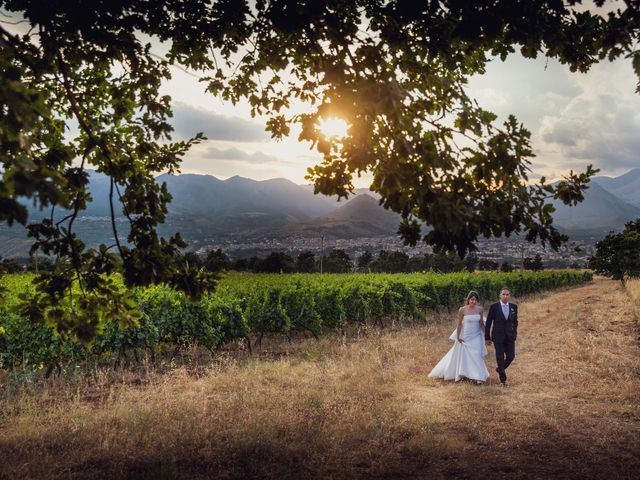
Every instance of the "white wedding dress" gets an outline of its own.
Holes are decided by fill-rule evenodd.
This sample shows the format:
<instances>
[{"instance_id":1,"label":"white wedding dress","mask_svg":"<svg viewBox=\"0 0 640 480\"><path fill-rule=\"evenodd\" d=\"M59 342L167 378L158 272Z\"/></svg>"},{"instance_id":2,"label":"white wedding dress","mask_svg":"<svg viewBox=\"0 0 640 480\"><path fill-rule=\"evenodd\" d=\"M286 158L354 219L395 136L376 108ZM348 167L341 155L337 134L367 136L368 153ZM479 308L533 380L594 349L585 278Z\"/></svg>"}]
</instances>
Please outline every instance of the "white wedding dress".
<instances>
[{"instance_id":1,"label":"white wedding dress","mask_svg":"<svg viewBox=\"0 0 640 480\"><path fill-rule=\"evenodd\" d=\"M484 382L488 379L489 373L484 362L484 358L487 354L484 338L484 329L480 326L482 325L480 313L463 316L461 336L463 343L457 342L457 329L455 329L449 338L454 341L454 345L430 372L429 377L442 378L446 380L453 380L458 381L464 378Z\"/></svg>"}]
</instances>

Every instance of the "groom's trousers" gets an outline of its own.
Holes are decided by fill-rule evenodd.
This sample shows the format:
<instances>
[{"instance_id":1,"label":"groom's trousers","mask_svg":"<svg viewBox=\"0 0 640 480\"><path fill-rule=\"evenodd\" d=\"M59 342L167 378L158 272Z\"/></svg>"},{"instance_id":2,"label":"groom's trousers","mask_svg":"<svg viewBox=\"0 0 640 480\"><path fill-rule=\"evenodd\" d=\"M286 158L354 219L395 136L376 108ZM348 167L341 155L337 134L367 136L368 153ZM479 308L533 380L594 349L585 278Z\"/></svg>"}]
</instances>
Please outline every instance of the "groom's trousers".
<instances>
[{"instance_id":1,"label":"groom's trousers","mask_svg":"<svg viewBox=\"0 0 640 480\"><path fill-rule=\"evenodd\" d=\"M494 340L494 348L495 348L498 371L501 381L506 381L506 376L505 371L512 362L515 357L515 340L507 336L505 336L503 340L496 342Z\"/></svg>"}]
</instances>

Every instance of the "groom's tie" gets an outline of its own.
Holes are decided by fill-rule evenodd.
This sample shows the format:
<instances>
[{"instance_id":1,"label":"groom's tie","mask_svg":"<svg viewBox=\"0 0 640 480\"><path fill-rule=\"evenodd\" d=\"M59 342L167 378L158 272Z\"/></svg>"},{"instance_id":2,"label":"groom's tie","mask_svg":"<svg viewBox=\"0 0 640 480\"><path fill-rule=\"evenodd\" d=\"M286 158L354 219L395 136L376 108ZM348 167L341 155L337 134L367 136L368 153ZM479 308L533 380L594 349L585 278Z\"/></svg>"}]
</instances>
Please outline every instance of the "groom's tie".
<instances>
[{"instance_id":1,"label":"groom's tie","mask_svg":"<svg viewBox=\"0 0 640 480\"><path fill-rule=\"evenodd\" d=\"M509 309L508 304L506 304L502 303L502 311L505 319L508 319L509 311Z\"/></svg>"}]
</instances>

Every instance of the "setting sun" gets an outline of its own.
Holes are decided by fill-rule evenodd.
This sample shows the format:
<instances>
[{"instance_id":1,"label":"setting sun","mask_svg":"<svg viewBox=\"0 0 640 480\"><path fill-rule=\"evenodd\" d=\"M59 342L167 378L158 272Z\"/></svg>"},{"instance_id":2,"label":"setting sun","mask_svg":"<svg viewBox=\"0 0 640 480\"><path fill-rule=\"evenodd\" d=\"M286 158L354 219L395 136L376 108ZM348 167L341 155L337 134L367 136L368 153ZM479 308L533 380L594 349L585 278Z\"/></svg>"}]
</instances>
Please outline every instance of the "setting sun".
<instances>
[{"instance_id":1,"label":"setting sun","mask_svg":"<svg viewBox=\"0 0 640 480\"><path fill-rule=\"evenodd\" d=\"M348 125L346 121L342 119L333 117L335 118L321 119L318 125L319 129L325 137L334 137L341 138L346 136L348 128Z\"/></svg>"}]
</instances>

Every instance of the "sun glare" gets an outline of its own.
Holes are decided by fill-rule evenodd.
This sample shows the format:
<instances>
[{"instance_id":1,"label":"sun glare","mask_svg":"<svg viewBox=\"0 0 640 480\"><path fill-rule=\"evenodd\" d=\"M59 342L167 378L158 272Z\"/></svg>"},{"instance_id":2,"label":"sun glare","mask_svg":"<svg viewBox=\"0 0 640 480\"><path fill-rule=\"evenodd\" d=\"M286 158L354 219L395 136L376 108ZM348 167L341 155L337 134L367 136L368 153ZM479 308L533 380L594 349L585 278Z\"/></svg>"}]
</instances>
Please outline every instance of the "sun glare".
<instances>
[{"instance_id":1,"label":"sun glare","mask_svg":"<svg viewBox=\"0 0 640 480\"><path fill-rule=\"evenodd\" d=\"M318 125L319 129L325 137L333 137L342 138L346 136L348 128L348 124L345 120L338 118L330 118L326 119L321 119Z\"/></svg>"}]
</instances>

